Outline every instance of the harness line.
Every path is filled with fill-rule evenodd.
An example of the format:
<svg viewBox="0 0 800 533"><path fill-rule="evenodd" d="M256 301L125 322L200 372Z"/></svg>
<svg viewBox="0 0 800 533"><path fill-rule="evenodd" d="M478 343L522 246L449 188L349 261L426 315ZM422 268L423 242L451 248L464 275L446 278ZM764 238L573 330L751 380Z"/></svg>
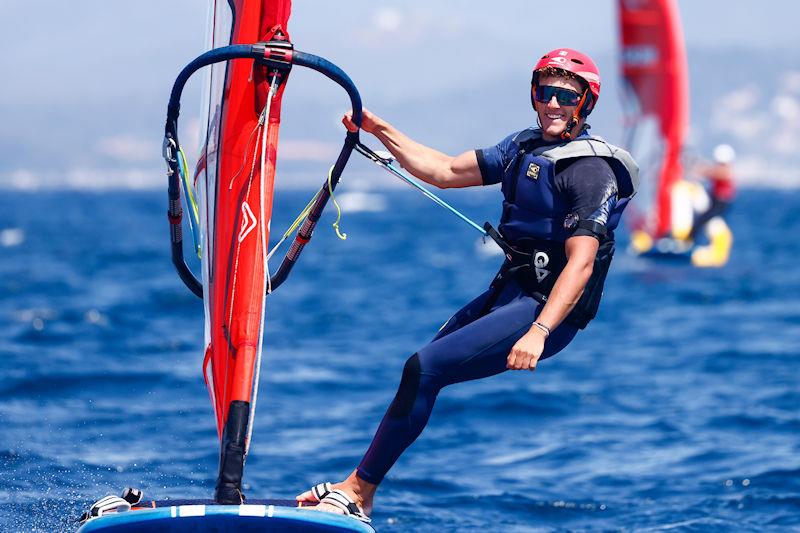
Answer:
<svg viewBox="0 0 800 533"><path fill-rule="evenodd" d="M489 234L478 224L443 200L431 191L404 173L393 164L394 159L382 157L365 145L359 142L355 147L356 151L368 159L372 161L403 181L415 188L432 201L441 207L447 210L468 224L485 238Z"/></svg>

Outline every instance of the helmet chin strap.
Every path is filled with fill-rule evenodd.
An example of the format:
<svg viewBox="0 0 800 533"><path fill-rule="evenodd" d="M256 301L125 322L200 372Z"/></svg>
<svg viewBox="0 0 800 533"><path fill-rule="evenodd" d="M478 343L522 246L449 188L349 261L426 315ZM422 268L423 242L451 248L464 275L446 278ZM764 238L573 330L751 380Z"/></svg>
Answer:
<svg viewBox="0 0 800 533"><path fill-rule="evenodd" d="M580 119L580 113L587 99L588 94L588 90L584 90L580 100L572 116L568 122L564 130L560 136L562 140L572 140L572 131L578 123Z"/></svg>

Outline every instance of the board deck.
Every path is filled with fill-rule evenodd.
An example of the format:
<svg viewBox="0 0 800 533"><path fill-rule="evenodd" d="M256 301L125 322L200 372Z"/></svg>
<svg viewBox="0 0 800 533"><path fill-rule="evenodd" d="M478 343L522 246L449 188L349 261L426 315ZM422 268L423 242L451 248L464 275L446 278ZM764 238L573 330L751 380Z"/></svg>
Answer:
<svg viewBox="0 0 800 533"><path fill-rule="evenodd" d="M351 532L374 533L374 529L369 525L350 517L298 507L292 500L260 500L240 505L218 505L209 500L176 500L149 503L156 507L138 506L128 512L112 513L87 521L77 533L112 533L189 532L193 533L222 532Z"/></svg>

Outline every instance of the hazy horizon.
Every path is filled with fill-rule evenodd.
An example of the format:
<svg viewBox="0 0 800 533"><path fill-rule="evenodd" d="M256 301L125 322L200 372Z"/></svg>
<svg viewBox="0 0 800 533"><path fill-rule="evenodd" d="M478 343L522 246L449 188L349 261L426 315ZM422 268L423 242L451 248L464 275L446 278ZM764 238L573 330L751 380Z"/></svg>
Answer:
<svg viewBox="0 0 800 533"><path fill-rule="evenodd" d="M4 80L0 134L0 187L27 188L67 186L72 188L161 187L164 182L160 149L166 100L178 70L205 48L207 4L185 0L162 3L148 0L132 4L39 2L34 10L29 2L8 0L1 25L0 42L9 53L0 56L0 67L10 75ZM613 138L619 132L619 84L616 79L617 29L615 2L608 0L574 12L520 0L503 2L506 9L477 3L445 2L422 5L409 0L381 3L350 1L346 11L338 4L294 1L290 30L297 48L328 57L346 70L357 83L366 104L421 140L446 150L463 150L496 142L503 134L532 122L525 86L534 55L564 44L593 53L604 75L603 97L593 118L597 132ZM692 73L692 144L702 151L726 135L753 152L742 151L744 184L800 185L798 146L800 115L800 41L793 26L800 13L800 4L784 0L753 4L709 1L679 3ZM312 73L294 72L285 99L281 157L286 172L313 172L334 156L342 131L337 119L347 104L339 90ZM198 136L190 125L199 118L199 85L196 79L184 92L182 126L185 147L192 158ZM781 139L776 143L763 135L777 128ZM709 57L721 57L726 64L707 64ZM763 171L779 178L765 181ZM23 24L35 14L36 24ZM565 37L566 20L573 31ZM307 184L319 181L314 174Z"/></svg>

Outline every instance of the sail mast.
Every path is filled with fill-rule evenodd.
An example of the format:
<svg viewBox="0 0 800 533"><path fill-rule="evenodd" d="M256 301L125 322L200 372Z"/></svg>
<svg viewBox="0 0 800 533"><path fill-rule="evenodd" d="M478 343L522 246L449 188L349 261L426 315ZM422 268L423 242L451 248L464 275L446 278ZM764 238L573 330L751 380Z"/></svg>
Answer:
<svg viewBox="0 0 800 533"><path fill-rule="evenodd" d="M264 65L250 61L230 61L221 65L221 72L209 83L222 83L222 89L210 88L211 99L209 109L210 122L203 160L204 164L197 176L204 192L206 252L203 256L203 279L206 314L206 351L204 371L214 407L221 444L220 469L215 498L222 503L240 503L243 466L248 447L257 369L262 347L264 302L267 286L266 244L269 239L269 222L271 218L282 97L285 81ZM227 3L217 3L212 18L214 35L211 47L279 40L288 41L287 26L291 8L291 0L232 0ZM270 86L275 81L275 94L270 93Z"/></svg>
<svg viewBox="0 0 800 533"><path fill-rule="evenodd" d="M168 214L173 263L186 286L204 302L206 348L203 369L215 413L221 444L219 473L215 496L217 503L234 504L243 502L241 487L244 464L248 450L256 399L264 329L265 297L284 282L310 239L322 213L338 182L354 148L359 144L359 131L347 132L339 154L320 190L298 220L296 236L275 274L269 272L267 251L273 198L281 100L287 77L293 65L315 70L343 88L349 97L354 124L361 125L362 111L361 96L350 77L336 65L319 56L295 50L286 31L291 0L230 0L228 4L215 3L211 16L211 49L193 60L181 72L174 83L167 108L163 154L167 167L169 202ZM181 185L188 178L178 135L181 93L190 76L208 65L212 69L208 80L206 137L193 180L200 206L191 205L190 215L199 214L202 283L195 276L183 257Z"/></svg>

